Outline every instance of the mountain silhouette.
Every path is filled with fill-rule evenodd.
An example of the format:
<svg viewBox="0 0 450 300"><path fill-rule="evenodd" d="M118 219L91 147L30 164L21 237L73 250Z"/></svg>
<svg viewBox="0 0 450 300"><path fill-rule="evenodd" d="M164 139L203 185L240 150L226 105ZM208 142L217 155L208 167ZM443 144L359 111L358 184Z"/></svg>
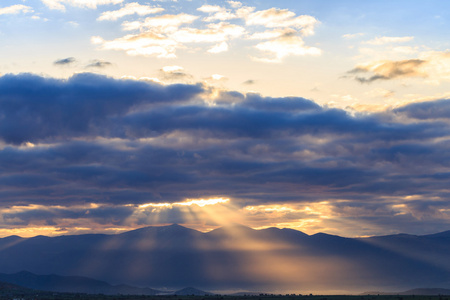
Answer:
<svg viewBox="0 0 450 300"><path fill-rule="evenodd" d="M183 296L190 295L199 296L212 295L212 293L206 292L192 287L188 287L177 291L172 294L177 295L179 295Z"/></svg>
<svg viewBox="0 0 450 300"><path fill-rule="evenodd" d="M174 290L193 285L203 290L244 290L273 291L273 289L299 292L337 290L361 292L369 290L407 290L422 286L450 288L450 231L421 236L403 234L365 238L347 238L321 233L310 235L291 229L270 228L258 230L235 224L205 233L174 224L169 226L143 228L115 235L95 234L23 238L13 236L0 239L0 273L15 274L25 270L37 274L57 274L61 276L72 276L96 278L99 290L105 284L153 287L157 289L164 287Z"/></svg>

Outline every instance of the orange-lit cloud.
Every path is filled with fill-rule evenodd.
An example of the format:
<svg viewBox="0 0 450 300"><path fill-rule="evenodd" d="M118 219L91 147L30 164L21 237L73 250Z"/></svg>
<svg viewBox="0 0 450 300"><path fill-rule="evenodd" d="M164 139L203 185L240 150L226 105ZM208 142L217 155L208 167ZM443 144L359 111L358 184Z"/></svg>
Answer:
<svg viewBox="0 0 450 300"><path fill-rule="evenodd" d="M228 203L230 200L226 198L213 198L209 199L189 199L183 202L167 203L149 203L141 205L139 205L139 208L156 207L164 207L171 208L175 206L189 206L196 205L200 207L203 207L209 205L214 205L219 204Z"/></svg>

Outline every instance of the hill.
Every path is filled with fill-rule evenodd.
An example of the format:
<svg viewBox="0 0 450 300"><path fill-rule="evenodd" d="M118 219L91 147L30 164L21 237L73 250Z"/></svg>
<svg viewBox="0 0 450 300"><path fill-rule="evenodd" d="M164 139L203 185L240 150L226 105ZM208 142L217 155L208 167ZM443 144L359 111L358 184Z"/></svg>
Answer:
<svg viewBox="0 0 450 300"><path fill-rule="evenodd" d="M49 286L58 281L58 285L74 291L103 291L107 293L129 293L130 286L146 286L176 290L188 286L194 286L204 290L256 290L269 293L275 289L302 293L318 291L336 290L358 292L366 290L407 290L422 286L436 286L440 288L450 288L450 240L448 231L432 235L416 236L407 234L354 239L321 233L308 235L296 230L272 228L257 230L237 225L221 228L205 233L174 224L169 226L143 228L115 235L96 234L50 237L40 236L29 238L11 237L0 239L0 272L7 274L16 274L24 270L37 274L55 274L78 277L78 284L65 284L66 279L48 277L37 286ZM142 289L131 293L151 294L158 291ZM87 283L86 278L97 278L99 281ZM105 282L127 285L112 286ZM84 285L90 287L85 290L79 287Z"/></svg>
<svg viewBox="0 0 450 300"><path fill-rule="evenodd" d="M8 274L0 273L0 281L15 285L37 290L59 292L77 293L98 294L112 295L117 294L121 294L125 295L129 294L138 295L155 295L161 292L159 291L148 288L139 288L126 285L111 285L105 282L84 277L74 276L44 275L38 275L25 271L12 274Z"/></svg>

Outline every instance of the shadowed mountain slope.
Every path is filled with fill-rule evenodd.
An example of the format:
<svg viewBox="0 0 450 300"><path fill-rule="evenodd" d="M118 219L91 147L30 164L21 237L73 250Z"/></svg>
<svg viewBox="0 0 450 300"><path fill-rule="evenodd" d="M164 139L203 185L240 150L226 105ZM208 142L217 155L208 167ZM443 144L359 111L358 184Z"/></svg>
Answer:
<svg viewBox="0 0 450 300"><path fill-rule="evenodd" d="M86 235L50 237L39 236L32 238L9 237L0 239L0 273L15 273L25 270L38 274L52 274L90 277L115 284L124 283L137 286L164 287L176 289L191 285L206 290L222 289L237 289L271 291L278 289L294 291L314 291L339 290L361 292L365 290L407 290L419 286L450 287L450 240L448 232L425 236L399 235L353 239L320 233L310 236L296 230L272 228L256 230L240 225L227 226L205 233L175 225L143 228L115 235L90 234Z"/></svg>

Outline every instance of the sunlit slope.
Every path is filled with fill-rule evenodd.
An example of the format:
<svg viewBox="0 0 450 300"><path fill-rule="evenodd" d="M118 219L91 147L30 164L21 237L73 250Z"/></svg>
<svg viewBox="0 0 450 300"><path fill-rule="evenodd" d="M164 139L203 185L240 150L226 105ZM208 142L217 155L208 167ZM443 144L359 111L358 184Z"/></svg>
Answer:
<svg viewBox="0 0 450 300"><path fill-rule="evenodd" d="M0 239L0 273L13 273L25 270L38 274L50 274L86 276L113 283L123 283L157 288L164 287L178 288L193 286L204 289L247 289L297 291L332 291L401 290L419 287L450 287L450 240L447 233L430 236L412 236L406 235L353 239L323 234L307 235L296 230L271 228L258 231L238 225L224 227L204 233L176 225L161 227L148 227L116 235L103 235L97 234L73 236L47 237L40 236L26 239L12 237Z"/></svg>

